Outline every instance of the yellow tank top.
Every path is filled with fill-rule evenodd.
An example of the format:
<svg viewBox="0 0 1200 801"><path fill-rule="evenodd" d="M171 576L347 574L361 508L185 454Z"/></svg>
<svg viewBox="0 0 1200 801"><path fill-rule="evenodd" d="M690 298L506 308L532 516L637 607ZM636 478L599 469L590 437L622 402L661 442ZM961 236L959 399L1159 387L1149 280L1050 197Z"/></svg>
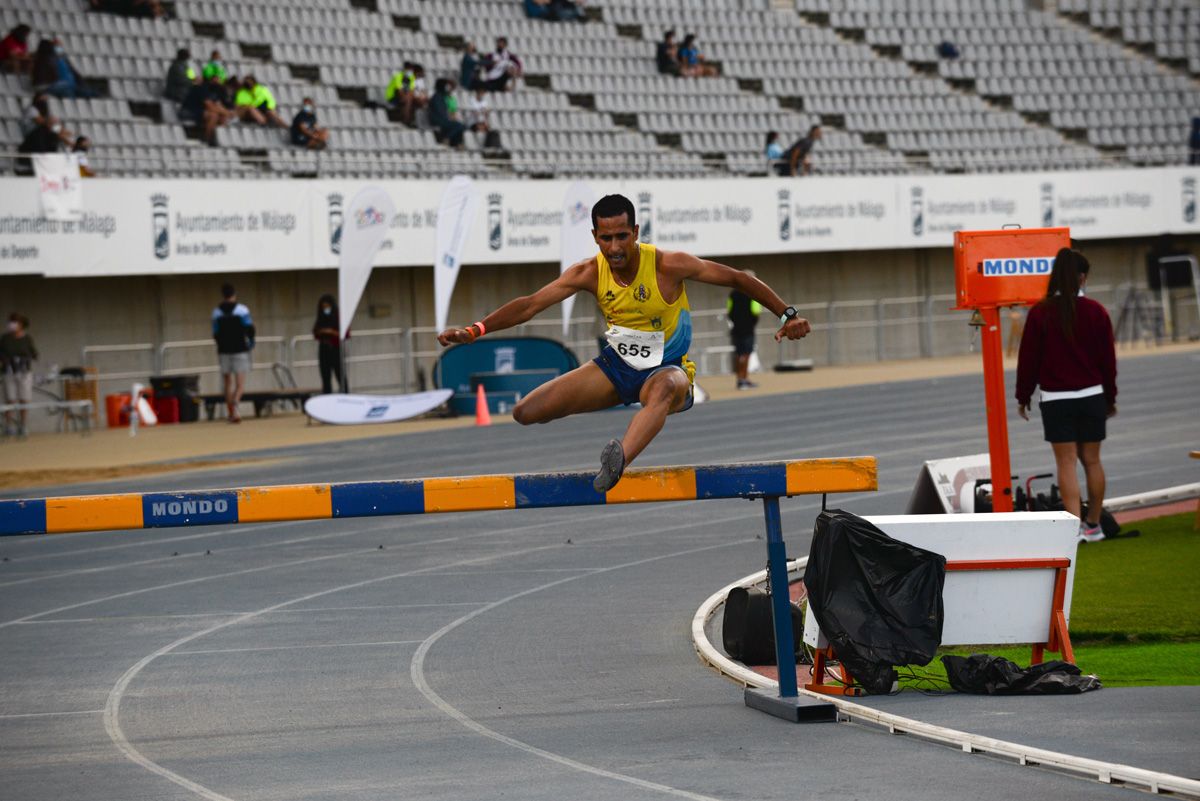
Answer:
<svg viewBox="0 0 1200 801"><path fill-rule="evenodd" d="M659 290L656 267L656 247L650 244L639 243L639 260L637 274L628 285L622 285L613 274L611 267L602 253L597 253L598 275L597 298L599 307L608 325L615 325L641 331L663 331L665 341L663 358L664 364L679 360L690 379L694 379L695 365L687 358L692 334L692 326L686 288L682 287L678 298L670 304L663 299Z"/></svg>

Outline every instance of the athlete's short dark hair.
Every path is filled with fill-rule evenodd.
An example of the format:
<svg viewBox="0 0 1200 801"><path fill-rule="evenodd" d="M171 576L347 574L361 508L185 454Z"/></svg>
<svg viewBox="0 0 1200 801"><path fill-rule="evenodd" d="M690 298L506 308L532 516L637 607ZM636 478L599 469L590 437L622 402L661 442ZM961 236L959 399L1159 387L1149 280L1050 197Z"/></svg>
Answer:
<svg viewBox="0 0 1200 801"><path fill-rule="evenodd" d="M236 294L236 290L232 283L222 283L221 289L222 297L226 299L233 298Z"/></svg>
<svg viewBox="0 0 1200 801"><path fill-rule="evenodd" d="M591 216L594 231L598 226L598 219L616 217L622 214L627 215L628 222L631 228L636 225L634 204L624 196L619 194L605 195L593 205Z"/></svg>

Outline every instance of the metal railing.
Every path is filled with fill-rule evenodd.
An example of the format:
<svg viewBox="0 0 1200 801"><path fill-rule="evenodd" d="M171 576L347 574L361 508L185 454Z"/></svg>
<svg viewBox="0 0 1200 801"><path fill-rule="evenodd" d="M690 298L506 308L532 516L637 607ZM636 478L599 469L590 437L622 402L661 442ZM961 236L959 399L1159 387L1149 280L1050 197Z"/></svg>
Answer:
<svg viewBox="0 0 1200 801"><path fill-rule="evenodd" d="M104 146L95 146L88 158L98 177L161 176L165 170L179 177L229 176L266 179L353 174L384 178L409 178L422 175L443 177L461 173L479 177L525 177L536 180L569 177L663 177L731 175L749 177L773 175L766 159L755 153L732 153L716 158L689 151L607 153L595 161L576 159L556 161L536 152L516 152L509 158L484 157L477 151L434 151L432 158L415 158L404 153L338 151L335 144L327 151L304 151L280 142L277 151L264 155L231 147L198 150L195 154L181 153L179 147L171 147L169 157L160 157L152 147L133 155L105 152ZM1160 158L1149 160L1111 154L1103 158L1066 155L1051 160L1024 154L1001 156L984 152L948 151L937 155L907 154L889 150L813 154L812 175L938 174L952 172L1030 172L1187 165L1190 152L1184 147L1162 149ZM27 156L0 148L0 172L14 172ZM30 174L24 166L21 174Z"/></svg>
<svg viewBox="0 0 1200 801"><path fill-rule="evenodd" d="M975 330L967 326L968 313L951 310L956 296L948 293L919 296L815 302L795 305L799 313L810 320L813 332L802 341L783 341L774 348L776 364L806 358L827 365L905 358L927 358L968 353L975 349ZM421 375L444 351L436 342L437 329L429 326L353 330L346 344L349 382L354 389L409 391L422 384ZM97 369L96 379L109 385L147 379L150 375L218 374L212 339L86 346L81 349L83 365ZM316 386L316 341L307 333L287 337L275 335L257 337L253 370L261 381L269 380L266 374L278 363L297 373L300 386ZM732 353L725 309L692 310L693 333L691 355L701 375L729 372L733 366L724 360ZM574 315L563 338L561 317L554 313L505 331L508 336L541 336L560 341L583 361L598 353L603 326L594 314ZM1157 309L1151 294L1128 284L1115 285L1089 284L1088 294L1105 305L1115 323L1132 290L1139 291L1152 312ZM1194 297L1174 298L1177 329L1200 318ZM759 355L770 352L776 326L764 324L757 333Z"/></svg>

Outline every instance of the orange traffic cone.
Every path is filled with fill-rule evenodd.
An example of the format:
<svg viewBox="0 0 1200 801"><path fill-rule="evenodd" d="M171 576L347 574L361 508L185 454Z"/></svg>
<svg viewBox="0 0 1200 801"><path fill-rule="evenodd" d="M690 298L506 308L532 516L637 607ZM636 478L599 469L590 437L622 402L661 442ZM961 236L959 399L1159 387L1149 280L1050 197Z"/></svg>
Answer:
<svg viewBox="0 0 1200 801"><path fill-rule="evenodd" d="M477 385L476 411L476 426L491 426L491 421L490 412L485 391L482 383Z"/></svg>

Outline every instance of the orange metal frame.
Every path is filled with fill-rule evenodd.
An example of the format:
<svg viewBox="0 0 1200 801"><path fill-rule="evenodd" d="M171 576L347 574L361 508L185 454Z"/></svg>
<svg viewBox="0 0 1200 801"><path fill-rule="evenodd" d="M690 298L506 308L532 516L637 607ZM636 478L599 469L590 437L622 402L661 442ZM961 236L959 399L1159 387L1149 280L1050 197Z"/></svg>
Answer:
<svg viewBox="0 0 1200 801"><path fill-rule="evenodd" d="M1065 661L1074 663L1074 656L1066 621L1064 609L1068 570L1072 562L1066 558L1025 558L1021 559L947 560L946 572L1006 570L1055 569L1055 585L1051 605L1051 619L1046 641L1032 644L1031 664L1041 664L1046 650L1059 653ZM810 682L803 685L806 690L823 694L856 697L864 694L864 690L855 684L854 679L845 666L838 663L835 668L829 664L837 660L832 647L815 650ZM827 673L832 675L833 684L826 682Z"/></svg>
<svg viewBox="0 0 1200 801"><path fill-rule="evenodd" d="M1052 257L1062 247L1070 247L1069 228L955 231L955 270L957 310L977 310L982 318L981 345L984 375L985 400L994 512L1010 512L1014 510L1005 399L1003 354L1000 309L1007 306L1027 306L1037 302L1045 293L1049 274L986 275L982 263L989 259L1012 260Z"/></svg>

